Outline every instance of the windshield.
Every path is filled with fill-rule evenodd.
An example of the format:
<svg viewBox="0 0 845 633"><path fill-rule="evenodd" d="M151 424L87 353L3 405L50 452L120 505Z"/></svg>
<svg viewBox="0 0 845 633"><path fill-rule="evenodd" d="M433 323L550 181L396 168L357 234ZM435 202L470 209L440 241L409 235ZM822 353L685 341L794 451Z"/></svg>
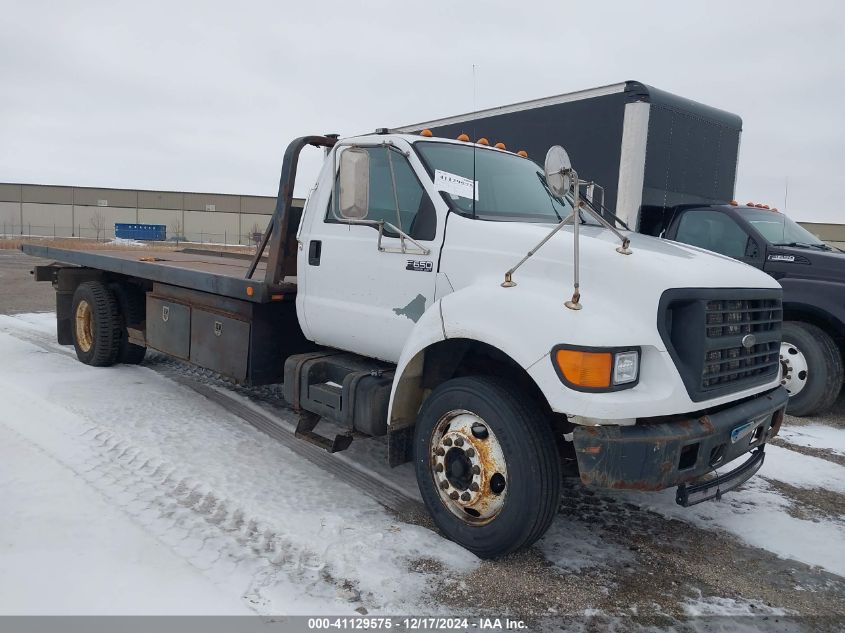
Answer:
<svg viewBox="0 0 845 633"><path fill-rule="evenodd" d="M766 240L775 245L801 244L826 247L825 243L785 215L777 212L767 211L743 211L743 216Z"/></svg>
<svg viewBox="0 0 845 633"><path fill-rule="evenodd" d="M571 204L553 196L546 186L542 169L533 161L502 151L448 143L419 141L414 144L435 183L435 187L443 192L456 211L485 220L558 223L572 212Z"/></svg>

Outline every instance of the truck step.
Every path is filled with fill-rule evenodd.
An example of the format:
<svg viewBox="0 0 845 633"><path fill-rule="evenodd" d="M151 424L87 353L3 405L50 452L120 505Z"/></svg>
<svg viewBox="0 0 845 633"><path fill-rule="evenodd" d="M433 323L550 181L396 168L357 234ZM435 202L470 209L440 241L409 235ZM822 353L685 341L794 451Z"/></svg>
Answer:
<svg viewBox="0 0 845 633"><path fill-rule="evenodd" d="M313 431L321 418L317 415L303 410L300 416L295 431L295 436L300 439L307 441L331 453L339 452L344 450L349 447L353 439L352 434L337 434L332 438L324 436Z"/></svg>

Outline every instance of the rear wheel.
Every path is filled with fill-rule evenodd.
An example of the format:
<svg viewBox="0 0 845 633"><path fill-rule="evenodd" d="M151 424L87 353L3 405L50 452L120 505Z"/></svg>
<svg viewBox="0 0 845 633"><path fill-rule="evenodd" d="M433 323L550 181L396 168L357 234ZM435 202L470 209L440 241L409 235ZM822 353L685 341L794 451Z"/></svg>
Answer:
<svg viewBox="0 0 845 633"><path fill-rule="evenodd" d="M114 295L106 285L97 281L89 281L79 285L74 293L72 305L72 312L74 316L73 339L75 349L78 359L83 363L94 366L110 366L116 362L119 350L121 329L120 313L117 301Z"/></svg>
<svg viewBox="0 0 845 633"><path fill-rule="evenodd" d="M415 432L415 460L416 474L422 497L434 521L446 536L483 558L494 558L528 546L544 534L557 512L560 492L560 468L556 445L550 424L542 410L510 382L490 377L463 377L450 380L437 387L425 402L418 417Z"/></svg>
<svg viewBox="0 0 845 633"><path fill-rule="evenodd" d="M830 336L817 326L799 321L788 321L783 323L783 335L780 356L783 373L782 383L790 395L787 407L787 413L797 416L807 416L823 412L834 403L842 386L843 376L842 358L838 348Z"/></svg>

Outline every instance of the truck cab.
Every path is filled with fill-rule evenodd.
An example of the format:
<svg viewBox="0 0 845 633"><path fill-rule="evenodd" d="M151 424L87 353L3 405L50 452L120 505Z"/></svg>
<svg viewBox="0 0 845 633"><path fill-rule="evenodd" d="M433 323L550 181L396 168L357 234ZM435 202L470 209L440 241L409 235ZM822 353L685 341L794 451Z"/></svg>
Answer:
<svg viewBox="0 0 845 633"><path fill-rule="evenodd" d="M664 232L665 238L725 255L764 271L778 281L783 288L784 321L781 354L783 369L782 383L790 394L788 411L795 415L811 415L825 411L837 398L843 382L843 356L845 342L845 253L826 244L782 213L763 205L689 205L678 208Z"/></svg>

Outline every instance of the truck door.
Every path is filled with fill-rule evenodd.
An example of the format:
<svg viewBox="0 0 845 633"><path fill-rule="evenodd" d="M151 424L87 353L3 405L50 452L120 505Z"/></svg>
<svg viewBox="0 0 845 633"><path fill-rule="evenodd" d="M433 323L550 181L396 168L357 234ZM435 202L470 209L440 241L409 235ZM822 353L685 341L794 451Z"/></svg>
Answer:
<svg viewBox="0 0 845 633"><path fill-rule="evenodd" d="M384 220L403 230L430 251L426 254L411 242L404 240L406 252L402 252L402 239L386 228L379 247L379 235L377 226L354 224L339 220L333 207L332 192L325 192L315 200L319 207L308 211L310 222L300 236L302 247L297 271L301 282L297 301L305 320L304 327L309 338L319 344L338 348L393 362L397 361L411 330L422 315L433 304L436 273L442 227L433 201L417 174L425 173L416 157L382 146L361 148L369 153L369 199L367 220ZM323 179L319 186L330 190L332 186ZM412 161L419 166L416 172Z"/></svg>
<svg viewBox="0 0 845 633"><path fill-rule="evenodd" d="M755 238L751 235L733 218L729 214L717 209L687 209L669 228L666 233L666 238L723 254L759 268L763 267L763 250Z"/></svg>

